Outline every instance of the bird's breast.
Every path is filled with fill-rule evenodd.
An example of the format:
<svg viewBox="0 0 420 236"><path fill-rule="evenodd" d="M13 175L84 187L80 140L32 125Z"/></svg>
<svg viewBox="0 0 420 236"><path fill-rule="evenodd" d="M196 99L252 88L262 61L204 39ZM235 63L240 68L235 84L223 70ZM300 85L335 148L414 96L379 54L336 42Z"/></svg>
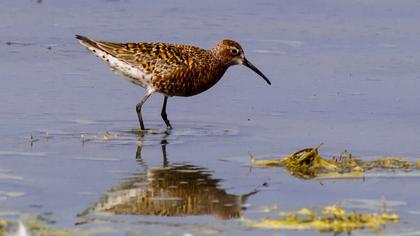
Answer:
<svg viewBox="0 0 420 236"><path fill-rule="evenodd" d="M192 96L201 93L207 90L217 83L223 75L226 69L218 68L219 69L207 68L200 69L192 68L184 69L177 70L172 73L168 74L164 76L156 76L152 78L153 85L156 89L156 91L164 94L168 96L185 96L183 97Z"/></svg>

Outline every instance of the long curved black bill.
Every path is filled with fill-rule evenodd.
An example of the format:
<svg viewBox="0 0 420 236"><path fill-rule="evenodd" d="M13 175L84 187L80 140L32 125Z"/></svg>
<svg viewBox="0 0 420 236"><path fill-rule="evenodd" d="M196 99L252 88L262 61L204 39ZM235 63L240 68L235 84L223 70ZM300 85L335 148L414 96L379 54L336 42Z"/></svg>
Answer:
<svg viewBox="0 0 420 236"><path fill-rule="evenodd" d="M250 62L245 58L243 60L243 65L244 65L251 69L256 73L262 77L270 86L271 84L271 83L267 77L257 68Z"/></svg>

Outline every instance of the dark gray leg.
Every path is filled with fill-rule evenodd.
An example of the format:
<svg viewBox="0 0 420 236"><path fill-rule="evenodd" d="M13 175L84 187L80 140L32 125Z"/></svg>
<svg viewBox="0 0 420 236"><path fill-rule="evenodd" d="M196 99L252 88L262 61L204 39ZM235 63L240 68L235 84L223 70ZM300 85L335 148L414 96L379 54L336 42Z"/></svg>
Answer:
<svg viewBox="0 0 420 236"><path fill-rule="evenodd" d="M153 93L153 91L148 91L146 94L136 106L137 116L138 114L138 119L140 124L141 130L145 130L143 121L141 111L141 109L143 105L146 101Z"/></svg>
<svg viewBox="0 0 420 236"><path fill-rule="evenodd" d="M161 113L161 115L164 121L167 126L168 129L172 129L172 127L169 120L167 118L166 109L167 101L168 97L166 96L165 95L163 105Z"/></svg>

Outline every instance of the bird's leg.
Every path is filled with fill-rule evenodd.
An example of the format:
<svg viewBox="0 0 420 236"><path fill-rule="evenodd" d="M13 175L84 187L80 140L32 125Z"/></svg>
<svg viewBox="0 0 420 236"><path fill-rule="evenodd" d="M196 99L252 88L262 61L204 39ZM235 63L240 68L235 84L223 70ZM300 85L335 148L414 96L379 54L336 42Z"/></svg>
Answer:
<svg viewBox="0 0 420 236"><path fill-rule="evenodd" d="M168 121L166 110L167 101L168 97L166 96L165 95L164 100L162 108L161 115L168 129L172 129L172 127L169 120Z"/></svg>
<svg viewBox="0 0 420 236"><path fill-rule="evenodd" d="M141 111L141 109L143 105L146 101L153 93L153 91L152 90L148 90L146 94L136 106L136 110L138 117L139 122L140 124L141 130L145 130L143 121Z"/></svg>

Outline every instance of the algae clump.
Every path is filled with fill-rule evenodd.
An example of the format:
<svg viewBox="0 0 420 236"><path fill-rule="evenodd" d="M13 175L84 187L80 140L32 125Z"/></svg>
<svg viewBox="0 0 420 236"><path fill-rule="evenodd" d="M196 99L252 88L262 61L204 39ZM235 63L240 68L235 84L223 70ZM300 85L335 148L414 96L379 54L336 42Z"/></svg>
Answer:
<svg viewBox="0 0 420 236"><path fill-rule="evenodd" d="M414 167L419 168L420 164L402 160L401 158L393 157L388 157L372 161L364 161L359 158L354 158L351 153L345 150L337 157L332 157L331 159L327 159L321 156L318 150L322 144L314 148L306 148L288 155L280 159L268 160L257 160L252 157L251 161L254 166L265 167L269 167L278 166L283 167L292 175L302 179L323 178L361 178L365 176L365 172L371 170L377 171L392 170L396 170L411 171Z"/></svg>
<svg viewBox="0 0 420 236"><path fill-rule="evenodd" d="M241 218L241 221L246 225L253 228L278 229L299 230L317 230L321 232L333 232L337 234L344 232L350 232L357 229L364 229L379 230L384 225L389 222L395 223L399 223L399 216L395 213L388 213L385 208L383 212L375 214L366 214L354 211L348 212L343 208L335 205L325 207L319 211L303 208L296 212L288 212L281 214L286 216L275 219L264 219L257 221Z"/></svg>

